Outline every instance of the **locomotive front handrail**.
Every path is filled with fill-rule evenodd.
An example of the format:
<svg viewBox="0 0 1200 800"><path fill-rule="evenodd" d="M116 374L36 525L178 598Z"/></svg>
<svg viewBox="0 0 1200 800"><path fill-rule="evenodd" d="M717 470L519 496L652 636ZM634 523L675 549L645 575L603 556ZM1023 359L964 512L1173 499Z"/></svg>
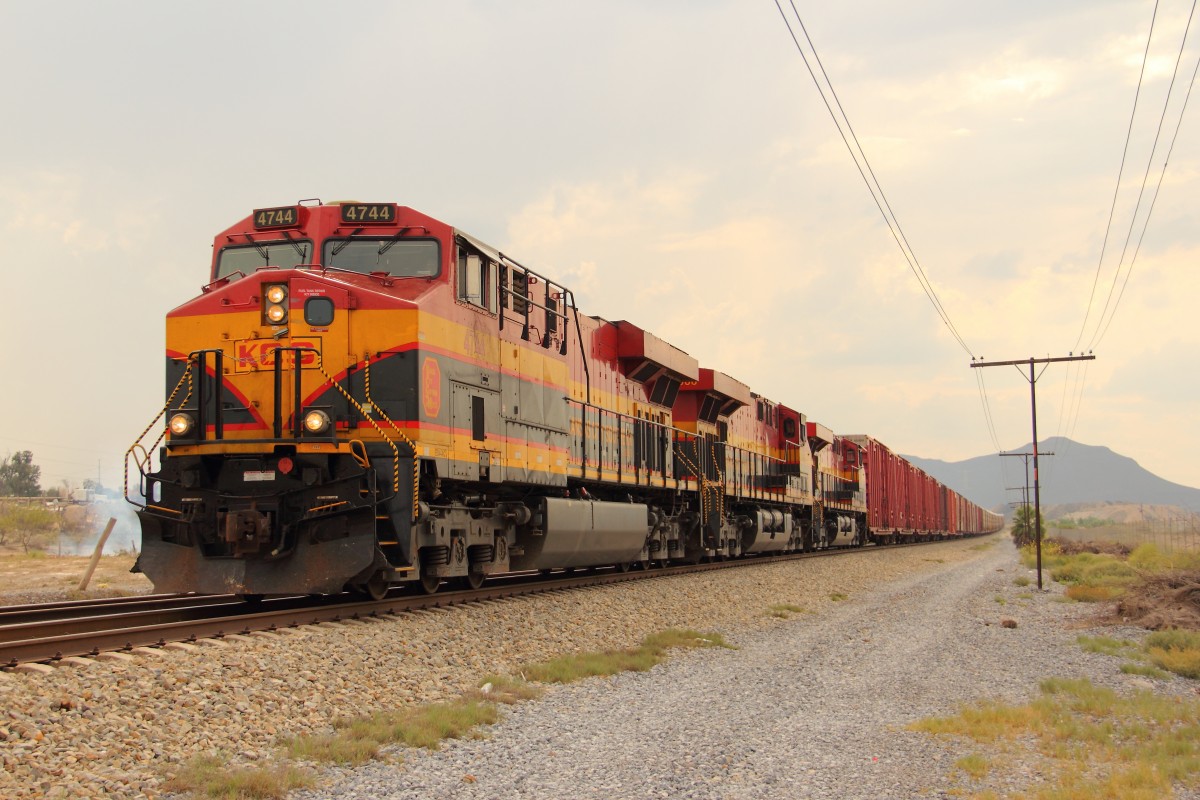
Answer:
<svg viewBox="0 0 1200 800"><path fill-rule="evenodd" d="M196 368L196 387L197 439L202 440L207 439L207 412L206 391L209 387L207 372L208 353L214 355L214 385L212 391L214 434L214 439L219 440L223 438L223 411L222 394L224 390L223 353L222 349L206 349L195 351L189 354L189 368Z"/></svg>
<svg viewBox="0 0 1200 800"><path fill-rule="evenodd" d="M301 352L311 352L320 357L318 351L310 347L297 346L293 347L278 347L273 350L274 358L274 407L273 430L275 439L282 439L282 362L281 353L293 352L294 379L293 402L293 434L296 439L301 438L303 427L301 408L302 377Z"/></svg>
<svg viewBox="0 0 1200 800"><path fill-rule="evenodd" d="M141 479L139 483L145 500L145 479L152 456L151 452L165 436L166 428L162 430L149 449L143 447L141 443L151 429L168 411L176 395L186 381L189 385L189 391L183 402L186 403L192 392L190 363L168 396L165 404L126 451L124 469L124 497L127 502L144 509L146 504L136 502L129 497L129 461L132 456L137 466Z"/></svg>

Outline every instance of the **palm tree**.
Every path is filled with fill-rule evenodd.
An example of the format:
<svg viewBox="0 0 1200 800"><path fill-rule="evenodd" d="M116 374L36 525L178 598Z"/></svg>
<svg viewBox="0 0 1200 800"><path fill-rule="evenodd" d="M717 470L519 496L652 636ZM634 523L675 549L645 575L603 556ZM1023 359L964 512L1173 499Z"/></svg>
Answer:
<svg viewBox="0 0 1200 800"><path fill-rule="evenodd" d="M1035 543L1034 524L1035 513L1033 507L1025 505L1018 508L1014 515L1012 526L1012 536L1015 544L1020 548ZM1044 539L1045 533L1044 519L1038 526L1040 534Z"/></svg>

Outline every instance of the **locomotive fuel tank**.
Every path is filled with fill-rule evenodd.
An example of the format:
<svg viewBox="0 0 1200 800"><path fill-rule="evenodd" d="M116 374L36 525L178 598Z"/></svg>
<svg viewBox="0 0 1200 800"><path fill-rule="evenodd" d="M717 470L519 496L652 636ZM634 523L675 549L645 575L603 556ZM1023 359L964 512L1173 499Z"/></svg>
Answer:
<svg viewBox="0 0 1200 800"><path fill-rule="evenodd" d="M850 546L856 543L858 536L858 525L856 519L848 515L838 515L826 520L829 537L828 544L835 547Z"/></svg>
<svg viewBox="0 0 1200 800"><path fill-rule="evenodd" d="M793 520L791 514L778 509L762 508L755 511L754 516L749 520L752 524L748 525L743 535L742 552L748 554L782 552L789 548L793 530Z"/></svg>
<svg viewBox="0 0 1200 800"><path fill-rule="evenodd" d="M516 570L584 567L613 564L627 564L639 560L646 547L648 535L648 508L645 504L608 502L548 497L543 498L530 526L518 539L518 546L522 552L511 556L511 567Z"/></svg>

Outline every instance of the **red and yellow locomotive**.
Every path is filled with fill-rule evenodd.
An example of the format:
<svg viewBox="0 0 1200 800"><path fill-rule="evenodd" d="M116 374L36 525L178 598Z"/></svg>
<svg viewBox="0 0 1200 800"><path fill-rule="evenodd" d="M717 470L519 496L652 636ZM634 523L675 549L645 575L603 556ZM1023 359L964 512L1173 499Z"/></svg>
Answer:
<svg viewBox="0 0 1200 800"><path fill-rule="evenodd" d="M865 542L869 536L863 447L769 400L635 325L582 315L570 290L462 231L395 203L305 203L256 211L215 238L210 281L199 295L167 315L167 431L155 460L138 445L130 449L139 467L143 548L138 564L159 589L249 595L338 592L348 587L379 597L391 585L417 581L428 592L449 579L473 586L498 572L683 561Z"/></svg>

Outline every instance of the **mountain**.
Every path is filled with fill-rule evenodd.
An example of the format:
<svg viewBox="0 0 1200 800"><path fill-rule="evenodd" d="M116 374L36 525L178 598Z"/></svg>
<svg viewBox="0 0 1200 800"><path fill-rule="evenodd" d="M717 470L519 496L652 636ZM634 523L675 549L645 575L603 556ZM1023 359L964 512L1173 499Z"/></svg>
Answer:
<svg viewBox="0 0 1200 800"><path fill-rule="evenodd" d="M1064 437L1053 437L1039 443L1039 453L1055 453L1040 458L1041 500L1043 506L1065 504L1115 502L1177 506L1194 511L1200 510L1200 490L1165 480L1144 469L1131 458L1119 454L1106 447L1080 444ZM1008 510L1007 503L1020 501L1022 492L1005 489L1025 485L1025 459L992 454L955 462L948 462L905 455L909 461L979 505L995 510ZM1029 483L1032 496L1033 472L1032 458L1029 458ZM1032 444L1027 444L1014 452L1032 452Z"/></svg>

